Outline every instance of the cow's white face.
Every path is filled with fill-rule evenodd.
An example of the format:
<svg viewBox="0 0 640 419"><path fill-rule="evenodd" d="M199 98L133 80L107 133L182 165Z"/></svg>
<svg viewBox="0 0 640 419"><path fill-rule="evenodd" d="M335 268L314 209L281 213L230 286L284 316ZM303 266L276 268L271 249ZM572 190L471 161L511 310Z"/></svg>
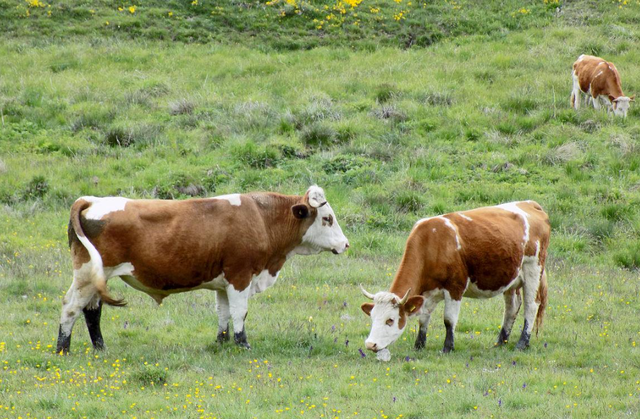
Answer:
<svg viewBox="0 0 640 419"><path fill-rule="evenodd" d="M309 227L303 236L302 242L294 251L299 254L313 254L322 251L331 251L335 254L343 253L349 246L348 240L342 231L338 223L334 212L329 204L326 200L322 188L315 186L311 186L307 192L308 198L308 205L317 209L317 215L313 223Z"/></svg>
<svg viewBox="0 0 640 419"><path fill-rule="evenodd" d="M613 109L616 116L626 117L630 106L630 102L635 99L632 97L621 96L613 100Z"/></svg>
<svg viewBox="0 0 640 419"><path fill-rule="evenodd" d="M399 338L405 330L407 324L408 318L418 313L424 302L424 297L420 296L416 296L406 299L406 302L402 303L403 298L392 293L388 292L379 292L373 296L373 303L364 303L361 307L364 312L371 317L371 330L369 335L365 341L366 348L375 352L385 349Z"/></svg>

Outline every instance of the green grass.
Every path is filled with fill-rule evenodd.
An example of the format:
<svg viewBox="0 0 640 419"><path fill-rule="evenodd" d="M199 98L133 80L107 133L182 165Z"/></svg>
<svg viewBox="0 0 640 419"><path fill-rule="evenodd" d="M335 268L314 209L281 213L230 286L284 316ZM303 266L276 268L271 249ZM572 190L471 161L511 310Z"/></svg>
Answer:
<svg viewBox="0 0 640 419"><path fill-rule="evenodd" d="M60 2L41 8L0 1L0 57L0 254L0 417L368 417L544 417L635 416L640 412L637 356L639 292L640 108L633 106L626 121L584 107L578 113L569 108L571 62L582 52L600 54L616 63L628 95L640 90L638 4L618 8L618 2L563 2L560 10L541 2L466 2L364 3L346 13L340 25L315 29L323 2L298 3L299 14L280 3L228 2L143 2L133 14L108 2ZM344 256L299 257L288 262L277 285L250 301L247 331L252 351L215 344L216 320L214 294L201 291L168 298L160 308L149 298L113 279L109 287L130 302L125 309L104 308L103 330L108 350L94 354L82 319L75 326L70 357L53 355L62 298L72 279L66 232L69 205L80 195L174 198L264 190L301 194L314 182L323 187L352 246ZM398 265L410 227L421 217L520 199L535 199L548 211L553 228L548 269L550 306L542 334L525 353L493 346L502 317L502 300L464 301L457 332L456 353L441 355L444 338L441 306L434 316L425 351L413 351L416 322L392 348L393 359L387 364L359 355L370 324L362 312L358 283L373 291L387 288ZM404 9L407 17L396 22L392 15Z"/></svg>

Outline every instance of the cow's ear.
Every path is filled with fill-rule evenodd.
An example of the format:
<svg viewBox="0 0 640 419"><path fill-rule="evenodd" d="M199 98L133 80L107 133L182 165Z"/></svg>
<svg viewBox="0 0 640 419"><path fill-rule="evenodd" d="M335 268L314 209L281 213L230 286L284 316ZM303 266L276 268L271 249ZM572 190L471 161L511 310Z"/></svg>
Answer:
<svg viewBox="0 0 640 419"><path fill-rule="evenodd" d="M410 298L405 302L404 306L404 310L408 316L412 316L418 313L423 305L425 300L424 296L418 295Z"/></svg>
<svg viewBox="0 0 640 419"><path fill-rule="evenodd" d="M618 102L618 98L615 98L611 95L608 96L610 101L616 103Z"/></svg>
<svg viewBox="0 0 640 419"><path fill-rule="evenodd" d="M292 211L292 212L295 218L300 219L304 219L309 217L309 209L307 205L303 204L297 204L291 207Z"/></svg>
<svg viewBox="0 0 640 419"><path fill-rule="evenodd" d="M629 97L630 101L633 101L631 102L635 101L635 94Z"/></svg>
<svg viewBox="0 0 640 419"><path fill-rule="evenodd" d="M361 306L362 311L368 316L370 316L371 310L373 309L374 305L374 303L363 303Z"/></svg>

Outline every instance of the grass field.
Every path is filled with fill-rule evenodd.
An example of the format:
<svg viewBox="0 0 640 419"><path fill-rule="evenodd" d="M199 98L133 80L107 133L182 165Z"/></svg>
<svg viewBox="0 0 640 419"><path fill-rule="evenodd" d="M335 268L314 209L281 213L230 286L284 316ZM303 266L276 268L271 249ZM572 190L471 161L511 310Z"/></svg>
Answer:
<svg viewBox="0 0 640 419"><path fill-rule="evenodd" d="M345 10L342 23L317 29L325 2L276 3L223 1L123 4L121 12L109 2L16 3L0 0L0 58L0 301L0 418L312 417L339 418L506 417L637 417L640 413L639 295L640 241L640 108L633 106L626 121L583 107L578 113L569 108L571 63L582 53L594 53L616 62L626 94L640 92L640 6L635 2L436 2L365 1ZM69 357L53 354L62 298L72 279L66 232L69 205L81 195L175 198L264 190L301 194L314 182L322 186L352 247L343 255L298 256L286 264L276 286L250 300L247 330L251 351L216 344L215 295L202 291L173 296L158 307L153 300L113 279L109 288L130 303L124 309L104 308L102 324L107 350L93 352L83 319L76 324ZM380 364L371 353L360 354L370 325L361 310L360 282L370 291L386 290L398 265L410 227L421 217L519 199L536 199L550 214L553 229L549 260L549 308L542 333L525 352L493 347L502 318L502 299L463 301L454 354L440 354L444 338L441 305L434 315L424 352L414 351L415 321L391 349L392 361ZM393 19L403 9L405 18Z"/></svg>

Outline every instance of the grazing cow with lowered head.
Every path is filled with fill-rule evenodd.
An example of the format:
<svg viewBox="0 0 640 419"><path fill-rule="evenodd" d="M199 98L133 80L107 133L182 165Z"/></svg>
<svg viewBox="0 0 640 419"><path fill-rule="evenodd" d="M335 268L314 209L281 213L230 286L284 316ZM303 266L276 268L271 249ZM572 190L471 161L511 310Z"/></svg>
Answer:
<svg viewBox="0 0 640 419"><path fill-rule="evenodd" d="M535 319L536 330L541 326L547 301L547 285L544 269L550 235L549 217L535 201L523 201L459 212L423 219L416 223L409 236L401 264L388 292L380 292L374 295L362 289L364 295L374 302L362 304L362 310L371 317L371 331L365 342L367 349L378 352L383 350L388 361L388 346L397 340L406 328L408 317L419 315L420 328L415 346L418 350L425 346L426 334L431 315L438 303L445 300L444 319L446 334L443 352L454 350L454 332L458 318L462 297L489 298L503 293L505 304L504 317L497 344L504 344L508 339L522 300L524 300L524 325L517 348L524 349L528 346Z"/></svg>
<svg viewBox="0 0 640 419"><path fill-rule="evenodd" d="M572 80L573 78L573 88L571 96L571 104L576 110L579 109L580 96L580 92L585 93L587 102L591 100L595 109L599 109L601 103L608 107L608 109L618 116L626 117L631 102L634 101L635 95L628 97L624 95L621 86L620 76L614 64L606 61L598 57L587 55L580 55L573 65Z"/></svg>
<svg viewBox="0 0 640 419"><path fill-rule="evenodd" d="M218 342L229 340L229 319L233 320L235 343L249 349L244 326L249 297L273 285L285 261L295 254L307 255L329 250L336 254L344 252L349 245L321 188L312 185L303 196L288 196L275 193L233 194L204 199L174 200L133 200L120 197L81 197L72 206L68 233L73 263L73 283L64 298L56 352L68 353L73 325L82 310L94 348L101 349L104 344L100 329L102 302L119 307L125 303L110 296L107 287L107 279L117 276L132 287L148 294L159 303L168 295L198 289L208 289L217 291Z"/></svg>

